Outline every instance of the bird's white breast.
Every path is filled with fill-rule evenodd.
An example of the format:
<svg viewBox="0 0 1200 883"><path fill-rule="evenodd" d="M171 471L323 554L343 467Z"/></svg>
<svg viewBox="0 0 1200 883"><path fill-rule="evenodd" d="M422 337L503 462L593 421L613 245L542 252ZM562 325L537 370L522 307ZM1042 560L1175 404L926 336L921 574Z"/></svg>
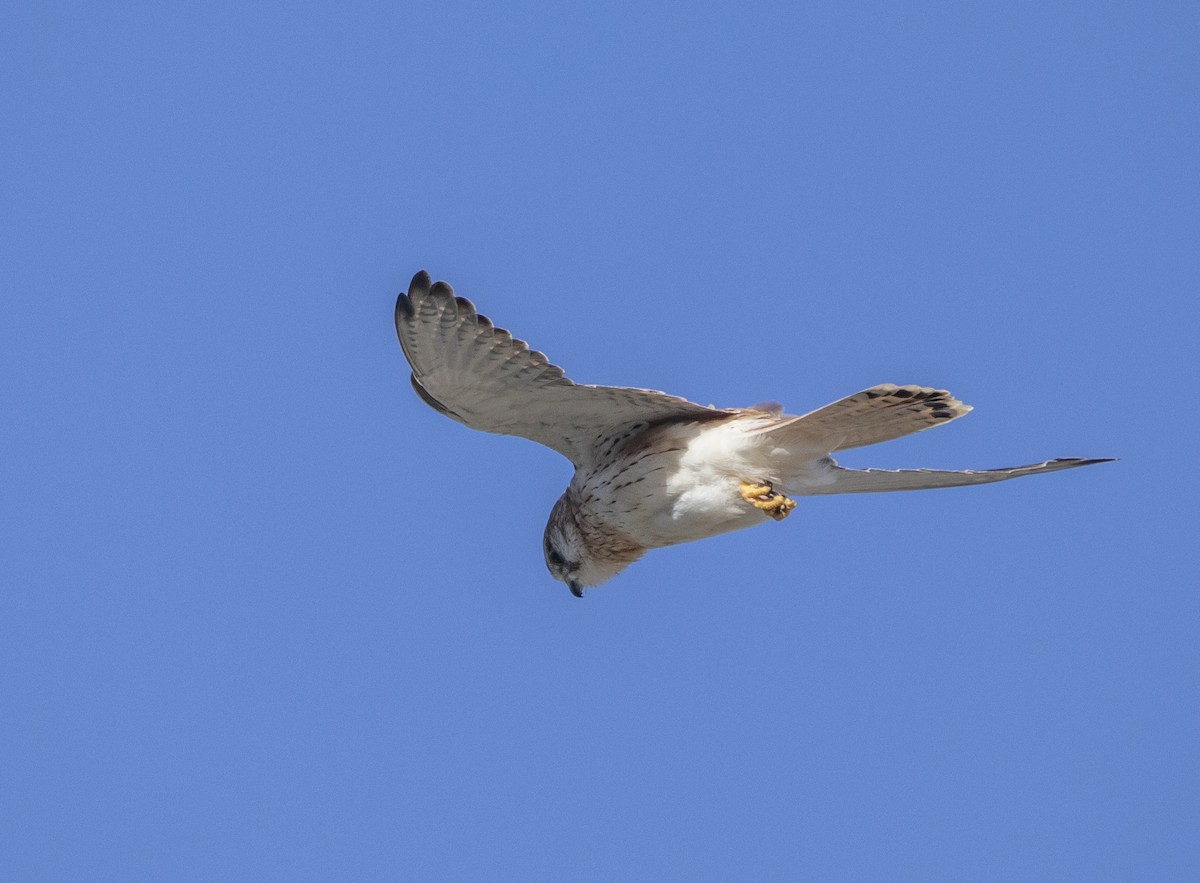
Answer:
<svg viewBox="0 0 1200 883"><path fill-rule="evenodd" d="M572 484L583 507L602 515L603 519L648 548L687 542L763 522L768 517L743 501L738 492L739 481L779 480L771 473L771 455L762 449L761 436L747 435L745 421L737 418L719 422L671 424L654 430L589 471L578 472Z"/></svg>

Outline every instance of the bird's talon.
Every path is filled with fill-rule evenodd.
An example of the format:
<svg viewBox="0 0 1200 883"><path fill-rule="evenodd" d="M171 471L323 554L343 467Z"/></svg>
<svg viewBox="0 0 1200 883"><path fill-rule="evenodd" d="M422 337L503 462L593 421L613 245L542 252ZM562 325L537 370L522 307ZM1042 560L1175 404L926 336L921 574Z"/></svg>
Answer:
<svg viewBox="0 0 1200 883"><path fill-rule="evenodd" d="M795 501L775 491L770 484L758 484L751 482L739 482L739 493L745 501L764 512L775 520L782 521L797 506Z"/></svg>
<svg viewBox="0 0 1200 883"><path fill-rule="evenodd" d="M753 504L756 500L769 497L775 492L770 484L758 484L744 481L739 483L739 487L740 493L744 500Z"/></svg>

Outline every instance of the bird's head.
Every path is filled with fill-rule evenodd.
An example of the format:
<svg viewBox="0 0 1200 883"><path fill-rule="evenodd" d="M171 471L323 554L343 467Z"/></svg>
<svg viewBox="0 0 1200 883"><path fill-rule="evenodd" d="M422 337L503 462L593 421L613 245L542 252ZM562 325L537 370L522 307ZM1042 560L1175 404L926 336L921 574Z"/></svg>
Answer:
<svg viewBox="0 0 1200 883"><path fill-rule="evenodd" d="M553 508L545 530L543 548L547 569L554 578L566 584L574 596L582 598L584 589L596 586L615 575L639 557L645 551L639 547L630 547L630 543L613 543L608 531L602 529L585 531L581 524L580 515L568 491L557 502Z"/></svg>

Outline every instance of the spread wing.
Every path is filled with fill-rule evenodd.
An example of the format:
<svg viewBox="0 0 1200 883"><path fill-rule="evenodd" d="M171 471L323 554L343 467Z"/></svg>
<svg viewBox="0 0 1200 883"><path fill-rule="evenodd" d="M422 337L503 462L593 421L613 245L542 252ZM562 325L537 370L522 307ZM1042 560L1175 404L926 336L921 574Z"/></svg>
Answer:
<svg viewBox="0 0 1200 883"><path fill-rule="evenodd" d="M471 302L456 295L444 281L434 284L423 270L415 275L406 294L399 294L394 318L400 344L412 370L411 382L418 395L434 409L470 427L488 432L525 437L554 449L579 465L596 443L626 425L667 420L712 420L733 413L699 405L661 392L631 388L583 385L572 382L546 357L478 313Z"/></svg>

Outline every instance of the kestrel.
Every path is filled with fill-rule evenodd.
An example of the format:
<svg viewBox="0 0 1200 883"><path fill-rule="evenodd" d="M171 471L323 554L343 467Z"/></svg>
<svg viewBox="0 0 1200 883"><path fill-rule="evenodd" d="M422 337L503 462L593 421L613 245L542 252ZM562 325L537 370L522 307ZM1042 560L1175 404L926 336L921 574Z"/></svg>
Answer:
<svg viewBox="0 0 1200 883"><path fill-rule="evenodd" d="M911 490L981 484L1099 463L1109 459L1063 458L1026 466L974 471L850 469L839 466L829 454L897 438L957 419L971 409L944 390L887 384L872 387L800 416L786 414L775 404L727 409L699 405L655 390L575 384L544 356L479 314L471 303L422 270L398 298L394 315L399 342L412 369L411 385L430 407L474 429L532 439L559 452L575 465L574 477L552 509L543 538L548 571L577 597L621 571L651 549L692 541L788 516L797 506L794 496Z"/></svg>

